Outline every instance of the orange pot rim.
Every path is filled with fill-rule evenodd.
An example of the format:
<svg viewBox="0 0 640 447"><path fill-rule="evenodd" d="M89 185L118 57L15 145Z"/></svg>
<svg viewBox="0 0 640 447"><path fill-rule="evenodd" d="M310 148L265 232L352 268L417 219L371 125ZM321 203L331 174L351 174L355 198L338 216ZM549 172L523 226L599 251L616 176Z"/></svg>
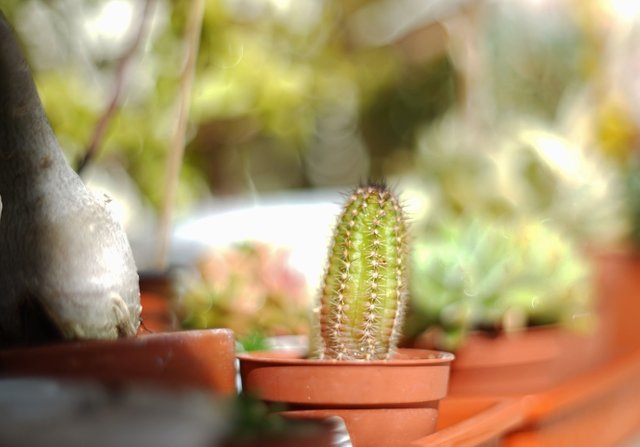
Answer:
<svg viewBox="0 0 640 447"><path fill-rule="evenodd" d="M400 365L407 366L413 365L444 364L453 362L455 356L451 353L441 351L412 348L402 348L397 350L396 354L389 360L345 360L309 359L301 357L299 353L287 351L270 350L242 353L237 355L238 359L259 363L277 365L306 365L329 366L333 367L342 365L347 366L364 366L369 365L373 366L392 367Z"/></svg>

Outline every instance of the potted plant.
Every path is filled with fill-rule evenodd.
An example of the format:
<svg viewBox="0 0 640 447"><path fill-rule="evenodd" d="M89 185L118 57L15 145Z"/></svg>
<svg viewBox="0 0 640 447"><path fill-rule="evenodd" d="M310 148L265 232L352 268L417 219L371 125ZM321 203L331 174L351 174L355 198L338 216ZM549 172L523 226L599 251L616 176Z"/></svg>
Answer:
<svg viewBox="0 0 640 447"><path fill-rule="evenodd" d="M371 184L356 189L348 198L336 226L318 306L315 310L309 353L307 358L289 352L263 351L239 355L243 391L260 395L266 401L289 405L284 415L295 418L322 418L335 415L343 418L355 446L405 445L434 431L438 412L438 401L446 395L451 354L427 350L395 349L401 332L407 298L407 225L398 201L384 184Z"/></svg>
<svg viewBox="0 0 640 447"><path fill-rule="evenodd" d="M135 335L139 324L140 308L137 271L126 235L110 211L107 200L91 193L67 163L46 117L35 85L13 31L0 11L0 156L4 160L0 166L0 286L3 291L0 321L0 345L36 344L54 340L95 338L108 339Z"/></svg>
<svg viewBox="0 0 640 447"><path fill-rule="evenodd" d="M407 334L419 336L413 343L417 346L453 350L456 354L456 361L452 368L451 393L505 393L538 391L586 368L598 360L599 342L592 276L589 262L564 237L543 223L525 221L517 223L476 220L472 222L456 221L444 226L437 233L421 232L416 238L412 261L413 277Z"/></svg>
<svg viewBox="0 0 640 447"><path fill-rule="evenodd" d="M174 387L208 388L228 395L235 393L235 346L232 331L225 329L135 336L140 322L139 278L126 234L108 209L108 201L89 192L65 159L43 109L36 87L11 27L0 12L0 157L3 161L0 165L0 282L3 292L0 308L0 376L47 376L92 379L110 383L147 382Z"/></svg>
<svg viewBox="0 0 640 447"><path fill-rule="evenodd" d="M290 265L287 251L265 243L255 242L245 242L224 248L210 250L197 261L194 269L182 272L177 281L181 291L180 297L176 304L176 310L183 328L200 329L224 326L233 330L237 340L246 350L265 349L267 337L288 335L307 336L309 324L309 296L304 276Z"/></svg>

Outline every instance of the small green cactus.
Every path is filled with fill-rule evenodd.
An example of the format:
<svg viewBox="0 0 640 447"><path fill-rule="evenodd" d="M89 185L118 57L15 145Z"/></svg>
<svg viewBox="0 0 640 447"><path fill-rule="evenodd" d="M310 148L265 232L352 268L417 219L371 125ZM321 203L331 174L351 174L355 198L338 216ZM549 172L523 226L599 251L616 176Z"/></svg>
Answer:
<svg viewBox="0 0 640 447"><path fill-rule="evenodd" d="M403 323L407 298L407 224L397 199L384 184L370 184L356 189L347 200L336 227L320 297L320 304L316 311L317 332L315 342L315 356L319 358L341 360L386 360L394 353Z"/></svg>

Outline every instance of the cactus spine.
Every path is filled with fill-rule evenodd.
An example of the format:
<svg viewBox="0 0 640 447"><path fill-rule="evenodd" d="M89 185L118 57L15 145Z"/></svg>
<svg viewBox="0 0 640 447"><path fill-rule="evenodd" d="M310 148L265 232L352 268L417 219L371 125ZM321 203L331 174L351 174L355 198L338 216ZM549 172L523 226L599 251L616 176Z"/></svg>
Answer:
<svg viewBox="0 0 640 447"><path fill-rule="evenodd" d="M320 358L342 360L378 360L387 359L394 353L403 323L407 296L406 260L407 252L407 225L401 208L395 196L383 185L374 184L357 188L347 200L336 227L320 297L320 307L316 310L320 333L317 339L316 356Z"/></svg>

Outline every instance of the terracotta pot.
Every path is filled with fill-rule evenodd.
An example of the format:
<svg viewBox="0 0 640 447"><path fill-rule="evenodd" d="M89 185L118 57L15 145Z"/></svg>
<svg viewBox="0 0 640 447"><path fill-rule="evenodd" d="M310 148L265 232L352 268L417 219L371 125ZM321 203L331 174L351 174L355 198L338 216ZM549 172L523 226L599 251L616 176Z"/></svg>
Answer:
<svg viewBox="0 0 640 447"><path fill-rule="evenodd" d="M640 345L640 331L638 327L638 315L640 315L640 252L630 249L621 249L617 250L599 251L592 250L591 253L597 275L597 283L603 332L607 345L606 350L613 357L633 351Z"/></svg>
<svg viewBox="0 0 640 447"><path fill-rule="evenodd" d="M142 323L137 334L141 335L151 333L175 331L179 328L178 321L173 306L176 295L174 287L174 280L171 274L167 272L155 272L153 273L141 273L139 281L140 289L140 297L142 308L141 317Z"/></svg>
<svg viewBox="0 0 640 447"><path fill-rule="evenodd" d="M46 346L0 350L0 376L28 376L93 379L110 384L147 383L172 388L195 388L212 390L225 395L233 395L236 391L235 344L233 332L228 329L211 329L146 335L110 341L95 341L69 342Z"/></svg>
<svg viewBox="0 0 640 447"><path fill-rule="evenodd" d="M243 390L257 394L266 401L288 404L289 409L282 413L290 418L307 419L321 419L330 416L339 416L344 420L354 446L405 446L411 441L430 434L435 430L438 414L438 403L446 394L452 354L427 350L401 349L392 360L367 362L307 360L291 353L270 351L239 355Z"/></svg>
<svg viewBox="0 0 640 447"><path fill-rule="evenodd" d="M452 363L449 394L453 396L475 395L494 396L526 394L545 390L595 366L601 359L602 341L596 334L582 335L558 326L544 326L511 333L503 333L496 336L481 332L473 332L456 353L456 360ZM419 338L415 345L422 348Z"/></svg>

